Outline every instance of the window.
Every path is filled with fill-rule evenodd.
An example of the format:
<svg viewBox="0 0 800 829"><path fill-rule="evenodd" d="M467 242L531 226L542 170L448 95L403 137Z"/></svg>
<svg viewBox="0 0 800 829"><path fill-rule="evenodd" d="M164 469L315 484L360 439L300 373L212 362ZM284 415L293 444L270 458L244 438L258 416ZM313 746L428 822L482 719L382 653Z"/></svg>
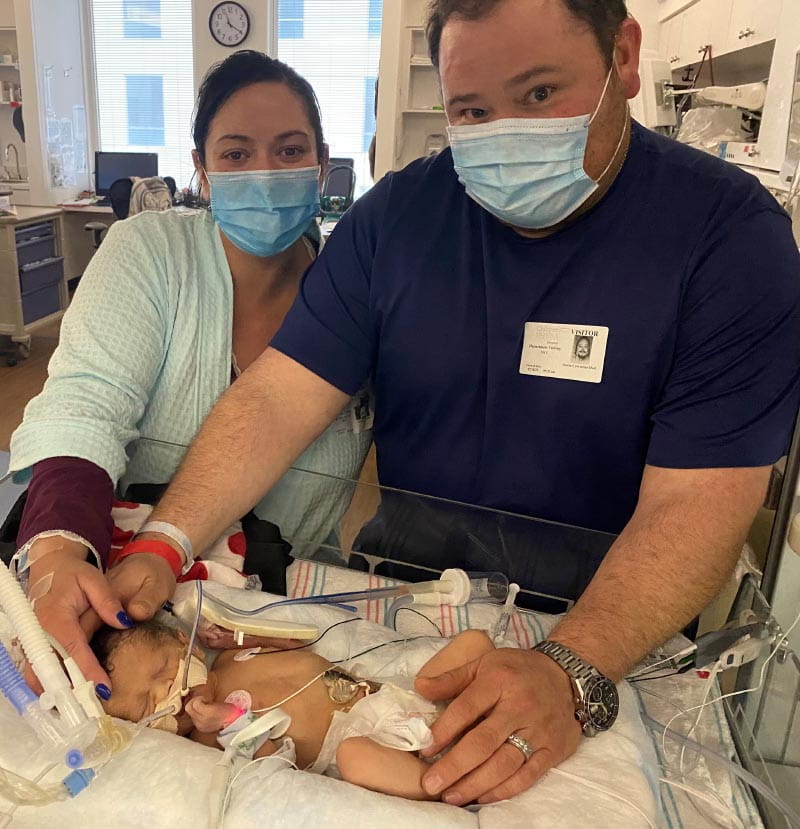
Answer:
<svg viewBox="0 0 800 829"><path fill-rule="evenodd" d="M160 15L160 0L123 0L123 33L125 38L140 39L161 38Z"/></svg>
<svg viewBox="0 0 800 829"><path fill-rule="evenodd" d="M91 15L97 102L98 150L119 152L136 152L151 151L159 153L159 174L173 176L180 187L188 185L193 173L190 132L194 102L192 26L192 1L186 0L89 0Z"/></svg>
<svg viewBox="0 0 800 829"><path fill-rule="evenodd" d="M376 0L309 0L297 4L292 0L277 0L279 22L278 57L294 68L312 84L320 101L325 137L332 157L353 158L357 177L356 194L361 196L371 185L367 151L375 130L374 107L374 92L380 53L380 33L382 4ZM298 5L302 9L302 33L300 37L285 36L282 21L287 20L296 12Z"/></svg>
<svg viewBox="0 0 800 829"><path fill-rule="evenodd" d="M364 103L363 150L367 151L369 147L376 130L375 104L376 86L376 77L364 77Z"/></svg>
<svg viewBox="0 0 800 829"><path fill-rule="evenodd" d="M304 10L304 0L281 0L279 4L279 39L299 39L303 38L304 32L304 22L303 18Z"/></svg>
<svg viewBox="0 0 800 829"><path fill-rule="evenodd" d="M163 76L157 75L126 75L127 118L128 122L128 144L132 146L145 147L164 147L164 121Z"/></svg>
<svg viewBox="0 0 800 829"><path fill-rule="evenodd" d="M371 37L375 36L379 38L381 34L382 16L382 8L383 0L370 0L369 5L368 32Z"/></svg>

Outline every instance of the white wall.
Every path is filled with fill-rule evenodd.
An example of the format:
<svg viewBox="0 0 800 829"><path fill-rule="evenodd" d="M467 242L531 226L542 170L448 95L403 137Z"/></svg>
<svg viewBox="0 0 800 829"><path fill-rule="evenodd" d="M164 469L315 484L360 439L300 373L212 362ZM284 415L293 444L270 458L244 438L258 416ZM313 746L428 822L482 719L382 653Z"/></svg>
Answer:
<svg viewBox="0 0 800 829"><path fill-rule="evenodd" d="M643 38L642 49L658 50L658 27L659 5L652 0L628 0L628 9L631 15L640 23L643 33Z"/></svg>
<svg viewBox="0 0 800 829"><path fill-rule="evenodd" d="M194 64L195 86L198 88L206 72L211 65L223 59L237 49L252 49L269 53L272 27L267 3L262 0L245 0L241 3L250 16L250 31L246 39L234 49L222 46L213 39L209 29L209 15L220 0L193 0Z"/></svg>

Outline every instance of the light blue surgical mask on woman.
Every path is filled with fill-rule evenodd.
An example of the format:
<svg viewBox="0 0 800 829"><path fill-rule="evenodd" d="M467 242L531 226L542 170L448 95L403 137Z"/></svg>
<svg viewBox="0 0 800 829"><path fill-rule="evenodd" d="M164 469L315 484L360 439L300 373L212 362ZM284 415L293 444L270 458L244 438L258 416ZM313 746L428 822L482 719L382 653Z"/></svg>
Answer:
<svg viewBox="0 0 800 829"><path fill-rule="evenodd" d="M259 170L207 173L210 188L211 210L213 218L227 238L240 250L261 257L273 256L289 248L303 233L318 214L320 207L319 184L320 166L295 169Z"/></svg>
<svg viewBox="0 0 800 829"><path fill-rule="evenodd" d="M599 102L592 114L566 118L509 118L476 125L450 126L448 132L456 172L470 197L502 221L525 229L544 229L556 225L574 213L598 189L598 181L608 172L617 156L626 132L627 118L616 150L610 162L597 181L587 175L583 168L589 129L604 100L614 67L608 74Z"/></svg>

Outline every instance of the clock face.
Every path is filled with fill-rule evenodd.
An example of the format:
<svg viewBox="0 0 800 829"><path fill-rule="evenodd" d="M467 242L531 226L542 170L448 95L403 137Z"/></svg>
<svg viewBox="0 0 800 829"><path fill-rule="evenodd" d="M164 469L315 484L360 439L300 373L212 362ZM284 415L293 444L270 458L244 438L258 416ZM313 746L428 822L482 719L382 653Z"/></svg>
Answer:
<svg viewBox="0 0 800 829"><path fill-rule="evenodd" d="M589 681L586 690L586 703L591 724L597 730L607 730L616 720L619 710L619 699L617 689L612 681L604 677L597 677Z"/></svg>
<svg viewBox="0 0 800 829"><path fill-rule="evenodd" d="M250 20L247 12L238 2L222 2L215 6L209 17L209 27L212 35L217 42L224 46L236 46L243 42L249 33Z"/></svg>

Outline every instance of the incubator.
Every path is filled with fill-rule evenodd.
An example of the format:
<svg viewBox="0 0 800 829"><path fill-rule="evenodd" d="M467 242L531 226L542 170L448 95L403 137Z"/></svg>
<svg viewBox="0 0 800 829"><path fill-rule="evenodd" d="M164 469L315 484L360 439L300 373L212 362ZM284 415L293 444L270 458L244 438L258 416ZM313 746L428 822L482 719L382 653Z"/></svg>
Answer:
<svg viewBox="0 0 800 829"><path fill-rule="evenodd" d="M192 629L208 623L233 631L234 636L284 636L349 667L354 657L373 666L396 665L399 648L424 645L472 626L488 631L497 645L530 647L544 637L558 614L568 609L586 577L586 562L602 556L614 539L609 535L339 479L305 470L291 470L285 484L329 513L336 531L309 556L295 561L286 572L282 598L251 590L222 589L211 581L184 587L172 610ZM769 648L735 671L722 674L704 701L694 666L682 673L687 656L657 665L691 646L685 639L668 644L630 685L642 714L640 750L655 753L651 782L657 803L675 825L728 826L720 815L739 810L748 826L794 826L791 799L799 789L797 747L800 743L800 663L788 647L766 662ZM145 789L149 773L132 764L150 751L167 751L167 744L153 739L183 741L105 718L91 688L68 660L60 665L16 583L4 567L0 575L0 641L10 648L9 627L22 641L46 691L40 698L26 688L4 651L0 651L0 683L11 704L0 698L0 730L23 720L40 753L35 763L29 755L23 764L6 740L0 747L0 812L0 828L12 804L58 804L60 822L73 819L82 800L103 825L119 820L110 804L108 785L130 766ZM241 799L242 761L233 750L211 770L206 790L215 793L217 807ZM567 768L553 796L565 813L576 808L580 788L589 799L603 799L588 783L589 775ZM759 625L766 631L770 608L749 595L729 621L735 626ZM150 720L171 715L190 684L187 661L172 698ZM755 686L765 664L765 680L759 692L729 698L722 704L703 707L717 695ZM207 755L188 742L179 749L195 758L184 770L194 780ZM148 808L166 808L154 790L147 789L148 804L137 802L144 823ZM30 809L17 807L14 824L36 826ZM742 762L759 780L748 779L748 794L741 786ZM290 542L306 552L312 539L303 539L302 530ZM602 788L613 787L613 766L600 777ZM629 793L657 826L662 819ZM182 803L182 815L191 821L195 803ZM690 733L697 707L704 708L698 729ZM663 729L679 710L696 710ZM461 563L460 569L437 566L443 558ZM688 820L699 808L706 816L704 824ZM133 793L114 793L131 808ZM377 628L386 632L375 641L366 635ZM700 795L725 803L712 809ZM289 768L288 760L276 758L271 765ZM208 816L210 799L203 797L201 810ZM737 757L732 768L721 762L723 757ZM174 771L154 770L153 781ZM630 741L634 732L623 729L618 736ZM233 817L224 826L248 825ZM180 763L173 763L175 775L184 773ZM543 810L533 791L530 802Z"/></svg>

